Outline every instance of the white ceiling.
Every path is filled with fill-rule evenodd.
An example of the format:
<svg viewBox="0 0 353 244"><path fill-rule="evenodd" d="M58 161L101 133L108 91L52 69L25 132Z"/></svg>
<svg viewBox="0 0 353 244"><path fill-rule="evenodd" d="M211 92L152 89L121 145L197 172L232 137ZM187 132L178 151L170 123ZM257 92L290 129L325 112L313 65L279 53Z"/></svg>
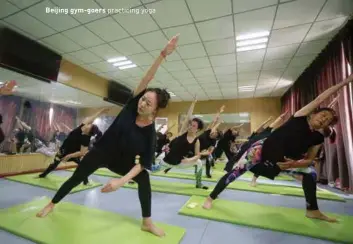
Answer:
<svg viewBox="0 0 353 244"><path fill-rule="evenodd" d="M22 33L60 53L67 59L100 76L118 81L132 88L136 86L141 78L170 37L177 33L181 34L177 52L170 56L158 71L151 85L165 87L177 95L173 101L191 100L196 92L199 100L211 100L237 98L279 96L283 94L344 24L353 11L353 0L347 0L156 0L8 0L3 2L0 11L0 21L5 25ZM53 14L45 14L45 7L94 9L125 8L152 9L156 13L148 14ZM258 31L270 31L268 47L260 50L236 53L235 48L235 36ZM107 58L125 55L139 67L122 71L106 62ZM238 87L246 85L256 85L256 92L239 92Z"/></svg>
<svg viewBox="0 0 353 244"><path fill-rule="evenodd" d="M14 95L34 99L40 101L48 102L56 104L60 104L68 107L81 108L94 107L115 106L112 104L104 101L102 98L71 87L65 85L60 83L55 82L49 83L32 78L10 70L5 69L0 67L0 82L5 82L11 80L15 80L17 84Z"/></svg>

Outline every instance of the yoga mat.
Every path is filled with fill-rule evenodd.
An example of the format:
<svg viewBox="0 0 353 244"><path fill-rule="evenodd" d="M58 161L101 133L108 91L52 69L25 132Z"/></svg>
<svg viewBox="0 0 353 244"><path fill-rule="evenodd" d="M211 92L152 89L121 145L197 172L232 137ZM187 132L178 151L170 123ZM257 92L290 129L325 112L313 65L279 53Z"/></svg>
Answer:
<svg viewBox="0 0 353 244"><path fill-rule="evenodd" d="M48 202L49 198L40 198L27 203L0 210L0 228L38 243L51 244L62 244L66 243L85 244L111 243L128 244L156 244L160 243L171 244L176 244L180 242L185 233L185 229L175 226L158 223L156 224L166 232L166 236L161 238L140 230L141 221L139 220L113 213L66 202L62 202L56 206L55 210L45 218L37 218L35 214L41 210Z"/></svg>
<svg viewBox="0 0 353 244"><path fill-rule="evenodd" d="M304 197L304 193L302 189L298 187L288 186L269 184L259 184L255 187L250 186L249 182L241 181L235 181L228 186L227 189L247 191L258 192L263 193L284 195ZM156 192L170 193L174 194L185 195L195 195L206 196L210 193L202 189L196 189L194 184L181 183L175 182L167 182L155 180L151 180L152 190ZM318 188L317 194L317 198L321 199L339 201L345 202L345 199L335 194L328 191L320 191ZM171 172L165 175L162 171L162 173L155 173L151 175L158 176L168 177L168 174L170 178L190 179L194 180L195 178L193 174L175 173ZM94 173L99 175L119 178L120 176L112 172L107 169L103 168L98 170ZM133 188L137 188L137 184L133 185L127 185L124 187ZM203 181L207 181L207 178L203 178ZM212 187L209 189L213 189Z"/></svg>
<svg viewBox="0 0 353 244"><path fill-rule="evenodd" d="M190 173L186 173L176 172L171 171L166 174L162 171L161 172L153 173L150 175L161 177L171 178L186 179L191 180L195 180L195 175ZM218 180L226 173L218 171L213 171L212 176L212 178L208 178L205 176L203 176L202 180L208 182L218 182ZM263 183L257 182L258 185L273 185L275 184L267 183ZM301 187L296 185L290 185L292 186L287 186L290 187ZM238 179L244 178L243 176Z"/></svg>
<svg viewBox="0 0 353 244"><path fill-rule="evenodd" d="M111 177L120 178L121 176L113 172L106 168L101 168L97 170L93 173L96 175L105 176ZM68 171L72 171L72 172L76 170L76 168L71 168L73 169L68 169Z"/></svg>
<svg viewBox="0 0 353 244"><path fill-rule="evenodd" d="M38 178L38 173L36 174L31 174L19 175L8 177L6 177L6 179L18 182L27 184L44 188L52 190L58 190L61 186L68 178L69 177L63 177L52 174L49 175L45 178ZM90 180L90 184L86 186L82 184L81 184L73 189L70 193L73 193L85 190L94 188L102 185L102 183L100 183L94 182Z"/></svg>
<svg viewBox="0 0 353 244"><path fill-rule="evenodd" d="M327 214L331 217L337 217L340 222L338 223L330 223L323 221L306 218L304 209L298 209L274 206L268 206L245 202L230 201L219 199L215 200L211 210L206 210L202 208L205 197L192 196L184 206L179 210L179 214L184 215L219 221L271 230L295 234L333 241L338 242L353 243L352 227L353 225L353 216L348 216L332 214Z"/></svg>
<svg viewBox="0 0 353 244"><path fill-rule="evenodd" d="M224 163L216 163L215 166L214 170L212 174L216 172L214 171L222 172L223 174L225 165ZM275 180L290 181L294 181L294 180L291 176L285 175L280 175L276 177ZM248 178L252 179L254 174L250 172L246 172L240 177L244 178ZM258 177L261 178L261 177L262 176ZM264 178L263 176L262 178Z"/></svg>
<svg viewBox="0 0 353 244"><path fill-rule="evenodd" d="M234 182L229 185L228 184L227 190L228 189L257 192L263 193L274 194L304 197L304 193L302 188L290 187L292 186L275 185L257 184L257 186L255 187L250 186L248 182L240 181L234 181ZM327 191L323 191L319 189L317 189L317 198L320 199L330 200L337 201L345 202L345 199L331 192Z"/></svg>
<svg viewBox="0 0 353 244"><path fill-rule="evenodd" d="M212 192L213 187L211 187L207 190L201 189L197 189L194 184L183 183L177 182L172 182L155 180L151 180L152 191L156 192L169 193L181 195L188 195L207 196ZM237 181L229 185L227 189L239 190L260 192L263 193L269 193L283 195L295 196L304 197L304 193L301 188L297 188L281 186L273 186L267 185L263 186L251 187L248 182ZM317 191L317 199L324 199L329 200L340 201L345 202L344 198L329 192L323 191ZM123 187L137 189L137 183L133 184L127 184Z"/></svg>

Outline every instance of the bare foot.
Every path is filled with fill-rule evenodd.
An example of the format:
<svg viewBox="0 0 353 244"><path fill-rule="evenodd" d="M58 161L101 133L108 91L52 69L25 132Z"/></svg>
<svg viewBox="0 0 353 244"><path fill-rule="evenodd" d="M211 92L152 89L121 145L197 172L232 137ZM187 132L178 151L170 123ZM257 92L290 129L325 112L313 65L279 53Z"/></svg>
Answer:
<svg viewBox="0 0 353 244"><path fill-rule="evenodd" d="M54 204L50 202L47 206L46 206L39 212L38 212L36 216L38 217L42 217L41 218L45 217L50 213L52 212L55 206Z"/></svg>
<svg viewBox="0 0 353 244"><path fill-rule="evenodd" d="M153 224L149 224L147 225L143 224L141 227L141 230L152 233L153 234L159 237L161 237L165 236L165 232L164 231Z"/></svg>
<svg viewBox="0 0 353 244"><path fill-rule="evenodd" d="M212 199L209 197L208 196L203 205L204 210L205 209L211 209L212 207L212 205L213 199Z"/></svg>
<svg viewBox="0 0 353 244"><path fill-rule="evenodd" d="M338 220L334 218L331 218L323 214L323 213L318 210L311 211L307 210L306 215L306 217L310 218L317 219L329 222L338 222Z"/></svg>
<svg viewBox="0 0 353 244"><path fill-rule="evenodd" d="M257 186L257 183L252 181L250 184L250 186L255 187Z"/></svg>

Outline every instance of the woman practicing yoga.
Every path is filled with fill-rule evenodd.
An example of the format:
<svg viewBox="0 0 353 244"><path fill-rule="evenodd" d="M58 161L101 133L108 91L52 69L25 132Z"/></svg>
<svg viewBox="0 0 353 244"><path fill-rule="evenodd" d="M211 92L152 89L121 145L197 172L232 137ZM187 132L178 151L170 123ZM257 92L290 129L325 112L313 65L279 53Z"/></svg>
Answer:
<svg viewBox="0 0 353 244"><path fill-rule="evenodd" d="M174 122L171 127L168 127L166 131L163 133L160 132L160 130L165 126L163 125L157 130L157 134L156 157L158 157L163 152L163 148L170 143L170 139L171 139L173 135L171 131L170 133L170 129L171 129L175 126Z"/></svg>
<svg viewBox="0 0 353 244"><path fill-rule="evenodd" d="M221 137L222 133L221 132L218 128L221 123L219 120L220 115L224 110L224 106L222 106L218 113L216 115L213 121L208 127L201 135L197 137L200 143L200 158L203 164L205 163L206 167L206 176L209 178L213 177L210 175L211 163L210 157L212 154L214 150L217 140ZM173 168L169 168L164 170L165 173L167 173ZM197 168L195 168L195 174L197 174Z"/></svg>
<svg viewBox="0 0 353 244"><path fill-rule="evenodd" d="M172 140L167 149L167 153L162 153L154 166L152 170L154 172L165 170L169 170L171 168L188 168L196 166L196 171L195 175L196 181L196 188L208 189L208 187L202 185L202 162L200 159L200 142L197 137L197 133L203 129L204 125L202 121L198 118L192 118L194 107L196 103L196 98L191 105L188 112L178 136Z"/></svg>
<svg viewBox="0 0 353 244"><path fill-rule="evenodd" d="M91 137L95 136L101 133L97 126L98 125L93 124L94 120L109 110L107 109L103 109L98 112L90 117L83 120L82 124L70 132L68 136L64 141L62 145L56 155L55 154L54 162L48 166L48 167L44 172L39 175L39 178L45 178L48 174L56 169L61 162L65 162L72 161L79 165L82 157L87 153L89 144L90 144ZM88 178L84 178L83 182L86 186L88 183Z"/></svg>
<svg viewBox="0 0 353 244"><path fill-rule="evenodd" d="M275 128L279 127L283 117L286 114L283 114L277 118L270 126L265 127L272 119L272 117L269 118L258 127L260 128L257 129L247 138L248 140L240 146L239 150L236 153L232 159L227 162L227 166L226 167L233 169L234 165L240 160L245 152L250 148L253 143L259 140L267 137L271 133L273 128Z"/></svg>
<svg viewBox="0 0 353 244"><path fill-rule="evenodd" d="M159 88L146 88L153 78L158 68L167 55L170 55L176 47L179 36L174 36L168 43L154 63L143 78L133 94L133 98L131 98L101 138L85 156L69 180L63 184L49 204L36 215L42 218L52 211L55 205L59 202L75 187L99 168L105 167L118 174L124 177L112 179L102 188L101 192L111 192L116 190L124 185L132 179L138 184L138 193L142 210L143 221L142 222L142 230L150 232L158 236L163 236L165 232L153 224L151 217L151 188L149 176L147 170L151 169L155 151L156 134L154 120L159 109L167 106L170 96L168 92Z"/></svg>
<svg viewBox="0 0 353 244"><path fill-rule="evenodd" d="M226 156L228 161L224 170L228 172L232 169L230 166L229 161L233 158L234 154L235 153L231 151L231 145L236 139L239 135L239 129L244 125L242 124L240 125L231 127L225 131L223 136L218 142L213 154L214 161L216 161L222 154L224 152Z"/></svg>
<svg viewBox="0 0 353 244"><path fill-rule="evenodd" d="M264 129L265 133L260 133L254 137L252 139L251 143L247 149L246 150L254 143L259 140L261 140L267 138L270 134L272 132L281 125L284 121L284 119L288 111L286 111L286 112L276 119L276 121L271 124L269 128ZM324 138L330 137L331 139L335 135L333 129L331 131L331 127L328 127L323 129L319 130L320 133L324 135ZM254 174L254 175L250 184L250 186L256 187L256 182L259 176L259 175ZM338 95L327 107L331 108L336 104L338 100ZM297 174L296 176L292 170L291 175L298 179ZM268 131L266 134L266 130Z"/></svg>
<svg viewBox="0 0 353 244"><path fill-rule="evenodd" d="M317 109L324 101L340 89L353 81L353 74L347 78L347 79L323 92L313 101L298 111L283 125L272 133L265 139L257 141L251 146L246 155L246 163L237 165L232 171L226 174L220 179L215 188L206 200L203 207L210 210L213 201L228 185L248 170L256 174L273 180L281 171L299 169L302 179L302 184L306 201L306 216L309 218L314 218L332 222L337 220L326 216L319 211L316 196L316 175L314 170L310 166L315 158L320 147L324 140L324 136L321 131L337 122L336 112L330 108L323 108Z"/></svg>

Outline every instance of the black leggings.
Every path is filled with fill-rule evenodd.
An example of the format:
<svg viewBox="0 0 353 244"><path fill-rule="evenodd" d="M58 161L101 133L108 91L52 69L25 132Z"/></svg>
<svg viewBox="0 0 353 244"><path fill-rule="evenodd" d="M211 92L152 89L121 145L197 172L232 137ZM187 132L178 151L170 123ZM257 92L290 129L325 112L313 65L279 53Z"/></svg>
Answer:
<svg viewBox="0 0 353 244"><path fill-rule="evenodd" d="M57 168L61 161L66 155L62 154L59 152L55 155L53 163L49 165L47 169L41 174L38 176L42 178L46 177L46 176ZM78 158L73 158L69 160L72 161L79 165L80 165L80 159ZM88 178L86 178L83 180L84 184L88 184Z"/></svg>
<svg viewBox="0 0 353 244"><path fill-rule="evenodd" d="M318 210L318 207L316 193L316 175L304 173L302 173L303 177L302 184L302 188L303 188L306 201L306 206L307 210ZM224 175L218 182L216 186L210 195L211 199L216 199L223 190L231 183L247 171L248 170L244 167L243 169L236 168ZM263 163L259 163L262 164L260 168L266 168L265 164Z"/></svg>
<svg viewBox="0 0 353 244"><path fill-rule="evenodd" d="M208 155L205 159L206 164L205 162L206 170L206 175L209 177L211 177L211 167L212 161L210 160L209 159Z"/></svg>
<svg viewBox="0 0 353 244"><path fill-rule="evenodd" d="M120 175L125 175L127 172L118 167L120 162L116 162L116 164L104 165L99 162L108 162L108 159L101 154L92 150L85 156L73 174L60 188L52 200L52 203L56 204L62 200L70 191L81 183L85 179L99 168L106 167L110 170ZM146 218L151 216L151 188L149 175L147 171L144 170L133 179L138 185L138 193L142 210L142 217Z"/></svg>
<svg viewBox="0 0 353 244"><path fill-rule="evenodd" d="M247 142L243 144L236 154L232 157L231 158L226 164L225 168L224 169L225 171L230 172L233 168L235 163L237 163L251 146L252 144L251 142Z"/></svg>

